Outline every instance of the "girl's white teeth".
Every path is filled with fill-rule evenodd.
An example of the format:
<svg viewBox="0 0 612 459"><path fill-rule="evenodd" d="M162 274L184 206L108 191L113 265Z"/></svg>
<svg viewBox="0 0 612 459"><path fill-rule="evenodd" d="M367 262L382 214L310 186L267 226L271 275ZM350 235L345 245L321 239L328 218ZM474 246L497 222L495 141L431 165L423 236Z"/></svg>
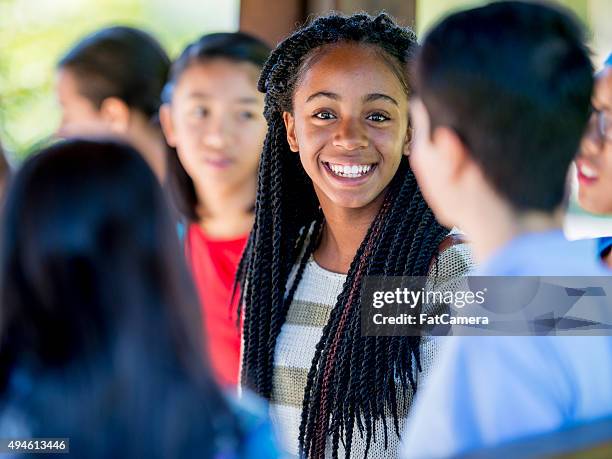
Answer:
<svg viewBox="0 0 612 459"><path fill-rule="evenodd" d="M597 172L593 169L583 164L580 168L582 174L588 178L596 178L597 176Z"/></svg>
<svg viewBox="0 0 612 459"><path fill-rule="evenodd" d="M343 165L327 163L334 174L344 177L354 178L362 176L368 173L372 167L372 165Z"/></svg>

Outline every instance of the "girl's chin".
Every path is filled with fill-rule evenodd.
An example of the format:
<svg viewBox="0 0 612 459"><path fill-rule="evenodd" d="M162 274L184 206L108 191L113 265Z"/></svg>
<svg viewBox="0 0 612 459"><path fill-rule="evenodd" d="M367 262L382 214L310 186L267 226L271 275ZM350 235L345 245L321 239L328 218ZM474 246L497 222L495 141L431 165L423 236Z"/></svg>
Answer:
<svg viewBox="0 0 612 459"><path fill-rule="evenodd" d="M334 207L339 208L355 210L364 209L368 208L373 205L380 193L374 196L365 195L353 196L347 196L343 193L336 193L334 194L328 195L328 200Z"/></svg>
<svg viewBox="0 0 612 459"><path fill-rule="evenodd" d="M601 196L591 196L590 193L580 193L578 201L580 207L590 213L598 215L612 215L612 198L606 200L601 198Z"/></svg>

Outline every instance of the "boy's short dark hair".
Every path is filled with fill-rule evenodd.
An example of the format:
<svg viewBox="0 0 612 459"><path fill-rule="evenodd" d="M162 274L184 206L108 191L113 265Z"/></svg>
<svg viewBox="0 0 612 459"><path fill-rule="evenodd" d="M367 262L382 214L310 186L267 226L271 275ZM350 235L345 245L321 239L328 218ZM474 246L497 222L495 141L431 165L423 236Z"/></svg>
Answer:
<svg viewBox="0 0 612 459"><path fill-rule="evenodd" d="M566 12L550 6L510 1L496 3L450 15L429 32L419 53L414 74L416 92L426 107L430 117L432 130L438 126L448 126L456 131L496 191L518 210L553 210L564 200L567 171L577 149L589 116L593 79L593 71L581 26Z"/></svg>

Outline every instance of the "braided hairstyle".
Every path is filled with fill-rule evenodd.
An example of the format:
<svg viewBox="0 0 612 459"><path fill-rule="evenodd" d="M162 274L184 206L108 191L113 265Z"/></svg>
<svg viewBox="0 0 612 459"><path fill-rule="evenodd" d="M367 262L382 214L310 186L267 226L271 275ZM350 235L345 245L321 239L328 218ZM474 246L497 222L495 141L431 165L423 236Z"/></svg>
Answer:
<svg viewBox="0 0 612 459"><path fill-rule="evenodd" d="M408 93L407 66L417 48L416 36L411 30L397 26L390 17L383 13L375 17L365 14L346 16L336 14L320 17L287 38L273 51L264 68L259 81L259 90L265 93L265 116L269 124L260 164L255 223L238 270L244 314L242 384L269 399L272 391L273 357L277 338L308 260L317 246L324 220L312 183L302 167L298 156L290 151L282 113L292 111L292 99L296 85L314 55L327 45L350 42L378 48L383 56L401 70L396 73ZM299 440L301 453L308 457L323 457L329 436L333 446L333 456L337 458L340 440L350 456L354 425L367 436L366 455L374 435L374 421L383 420L385 448L387 444L387 416L391 413L396 433L399 437L399 418L406 408L408 390L416 390L415 375L420 366L418 337L363 337L360 333L360 293L363 277L370 275L401 276L425 276L438 247L448 231L438 223L422 197L405 156L389 187L382 206L355 255L342 290L318 345L309 374L304 398ZM398 388L404 396L397 399Z"/></svg>

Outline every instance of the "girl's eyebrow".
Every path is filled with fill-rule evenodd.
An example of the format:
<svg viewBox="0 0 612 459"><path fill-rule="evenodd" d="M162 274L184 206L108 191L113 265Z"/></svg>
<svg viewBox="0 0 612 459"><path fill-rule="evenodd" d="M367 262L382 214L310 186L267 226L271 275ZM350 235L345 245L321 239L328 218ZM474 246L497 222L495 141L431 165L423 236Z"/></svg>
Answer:
<svg viewBox="0 0 612 459"><path fill-rule="evenodd" d="M188 94L189 99L190 98L194 98L207 99L211 97L210 95L199 91L193 91Z"/></svg>
<svg viewBox="0 0 612 459"><path fill-rule="evenodd" d="M378 100L385 100L392 103L397 106L399 106L398 102L393 98L385 94L379 93L371 93L373 94L368 94L363 97L363 102L372 102ZM332 92L323 91L319 91L307 97L306 103L307 103L318 97L324 97L329 98L335 100L341 100L340 95Z"/></svg>
<svg viewBox="0 0 612 459"><path fill-rule="evenodd" d="M374 94L369 94L363 97L364 102L370 102L382 99L392 103L397 106L399 106L398 102L393 98L392 97L385 94L377 93L372 93Z"/></svg>
<svg viewBox="0 0 612 459"><path fill-rule="evenodd" d="M335 100L339 100L341 99L339 95L335 93L324 91L319 91L307 97L306 103L307 103L318 97L326 97Z"/></svg>

